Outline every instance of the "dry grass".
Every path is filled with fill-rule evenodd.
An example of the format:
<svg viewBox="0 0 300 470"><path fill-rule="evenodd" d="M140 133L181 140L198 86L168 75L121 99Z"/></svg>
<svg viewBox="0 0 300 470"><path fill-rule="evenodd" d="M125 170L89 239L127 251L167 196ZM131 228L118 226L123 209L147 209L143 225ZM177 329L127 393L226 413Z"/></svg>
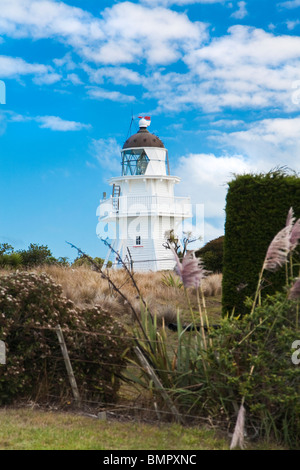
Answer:
<svg viewBox="0 0 300 470"><path fill-rule="evenodd" d="M77 306L81 307L98 304L115 315L126 323L131 321L131 312L129 307L112 289L106 280L102 278L100 274L89 268L83 267L74 268L70 267L50 266L45 265L34 269L35 272L40 273L44 272L50 276L54 282L61 285L65 296L74 302ZM141 292L152 314L156 314L159 319L164 318L166 323L176 322L177 310L184 314L187 309L186 300L183 289L165 285L162 281L163 276L166 272L150 272L146 273L136 273L135 278ZM113 280L134 306L138 313L141 307L141 303L136 291L127 273L123 270L114 271L110 270L110 275ZM219 309L221 290L222 274L212 274L203 281L203 290L209 304L214 302L215 297L218 304L217 309ZM196 296L191 289L190 294L191 302L196 306ZM0 275L8 272L1 270ZM172 271L172 275L175 279L176 275Z"/></svg>
<svg viewBox="0 0 300 470"><path fill-rule="evenodd" d="M212 274L206 278L203 283L203 290L206 297L216 296L220 296L222 293L222 274Z"/></svg>

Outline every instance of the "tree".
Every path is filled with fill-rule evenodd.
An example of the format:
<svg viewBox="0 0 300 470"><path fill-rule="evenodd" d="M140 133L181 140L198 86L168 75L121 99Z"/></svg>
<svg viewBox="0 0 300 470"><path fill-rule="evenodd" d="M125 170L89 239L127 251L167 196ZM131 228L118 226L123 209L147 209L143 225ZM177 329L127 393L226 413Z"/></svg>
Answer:
<svg viewBox="0 0 300 470"><path fill-rule="evenodd" d="M4 254L10 254L14 252L14 250L13 246L12 246L7 243L0 243L0 256L2 256Z"/></svg>
<svg viewBox="0 0 300 470"><path fill-rule="evenodd" d="M48 246L41 245L35 244L30 244L27 250L21 250L18 252L22 258L22 264L26 267L38 266L45 264L54 264L57 260L52 254Z"/></svg>
<svg viewBox="0 0 300 470"><path fill-rule="evenodd" d="M185 254L187 250L188 245L200 239L201 238L194 238L192 232L183 232L184 237L181 243L177 235L175 234L174 229L173 229L166 231L164 236L165 236L166 241L162 244L165 248L169 249L173 248L178 255L179 257L183 257Z"/></svg>
<svg viewBox="0 0 300 470"><path fill-rule="evenodd" d="M67 257L60 257L56 260L56 264L57 264L64 267L69 267L70 265L69 258Z"/></svg>
<svg viewBox="0 0 300 470"><path fill-rule="evenodd" d="M83 256L78 256L74 261L72 265L72 267L78 267L82 266L94 269L94 265L93 264L90 260ZM94 257L96 258L91 258L94 262L98 264L101 269L104 263L104 259L99 257ZM112 266L112 262L110 260L107 265L107 267L111 267Z"/></svg>
<svg viewBox="0 0 300 470"><path fill-rule="evenodd" d="M196 252L196 256L201 258L203 262L206 269L215 273L222 272L223 266L223 257L224 235L210 241L203 247Z"/></svg>
<svg viewBox="0 0 300 470"><path fill-rule="evenodd" d="M7 243L1 243L0 246L0 267L4 268L8 267L12 268L16 268L22 265L22 258L20 254L15 252L13 246L12 246Z"/></svg>

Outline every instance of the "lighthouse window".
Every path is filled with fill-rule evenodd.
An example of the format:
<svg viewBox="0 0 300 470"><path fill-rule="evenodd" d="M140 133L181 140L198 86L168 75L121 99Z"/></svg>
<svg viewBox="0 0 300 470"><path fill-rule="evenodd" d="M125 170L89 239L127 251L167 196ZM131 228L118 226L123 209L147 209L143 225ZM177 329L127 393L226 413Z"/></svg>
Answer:
<svg viewBox="0 0 300 470"><path fill-rule="evenodd" d="M144 154L143 154L138 158L136 166L136 175L141 175L145 174L146 168L147 170L148 161L147 156Z"/></svg>
<svg viewBox="0 0 300 470"><path fill-rule="evenodd" d="M136 245L141 245L141 236L137 236L136 239Z"/></svg>
<svg viewBox="0 0 300 470"><path fill-rule="evenodd" d="M122 176L131 175L141 175L145 174L149 161L148 157L143 149L130 149L132 150L127 150L122 153Z"/></svg>

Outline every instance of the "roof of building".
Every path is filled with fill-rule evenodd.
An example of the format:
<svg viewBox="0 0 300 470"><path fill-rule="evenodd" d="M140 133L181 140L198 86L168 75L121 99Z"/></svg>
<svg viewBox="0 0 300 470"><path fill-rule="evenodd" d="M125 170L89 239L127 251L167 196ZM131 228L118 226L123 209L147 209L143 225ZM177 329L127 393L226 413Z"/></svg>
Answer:
<svg viewBox="0 0 300 470"><path fill-rule="evenodd" d="M139 131L135 134L129 137L126 141L123 146L123 149L131 148L148 147L154 147L165 148L163 143L156 135L152 134L148 131L146 127L140 127Z"/></svg>

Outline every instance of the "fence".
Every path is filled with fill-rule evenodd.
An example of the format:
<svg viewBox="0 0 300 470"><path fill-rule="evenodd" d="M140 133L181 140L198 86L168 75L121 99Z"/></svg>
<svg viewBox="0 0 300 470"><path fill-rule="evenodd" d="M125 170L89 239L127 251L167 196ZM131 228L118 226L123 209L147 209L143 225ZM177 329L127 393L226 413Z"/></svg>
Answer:
<svg viewBox="0 0 300 470"><path fill-rule="evenodd" d="M130 420L141 419L148 422L167 421L174 420L181 423L204 423L214 426L219 425L217 421L182 410L178 410L168 393L170 391L163 387L159 379L159 374L165 370L152 367L146 358L136 345L140 338L130 335L126 336L110 335L116 339L126 339L131 341L141 365L133 364L128 365L131 371L147 370L162 400L163 406L159 406L154 394L142 393L141 389L137 389L124 380L119 391L119 399L115 401L104 401L88 397L93 395L89 386L94 385L94 377L89 377L86 381L87 385L83 391L77 386L76 375L73 370L73 366L78 362L98 366L103 369L110 368L119 364L98 360L91 360L69 354L65 340L65 335L69 333L96 336L101 340L105 333L77 330L63 329L58 324L55 328L47 326L32 326L32 335L36 331L50 331L54 334L49 346L55 342L60 347L61 355L51 354L46 360L61 362L64 367L66 378L68 377L70 390L73 396L72 401L69 397L62 396L59 383L57 383L55 392L47 394L48 403L65 408L67 402L69 409L73 405L87 415L104 419L108 417L113 418ZM30 397L32 402L40 403L35 397ZM14 325L20 329L24 328L24 324ZM168 371L169 374L176 374L176 371ZM0 370L5 365L0 365ZM41 404L45 404L44 398ZM1 341L2 347L5 343Z"/></svg>

